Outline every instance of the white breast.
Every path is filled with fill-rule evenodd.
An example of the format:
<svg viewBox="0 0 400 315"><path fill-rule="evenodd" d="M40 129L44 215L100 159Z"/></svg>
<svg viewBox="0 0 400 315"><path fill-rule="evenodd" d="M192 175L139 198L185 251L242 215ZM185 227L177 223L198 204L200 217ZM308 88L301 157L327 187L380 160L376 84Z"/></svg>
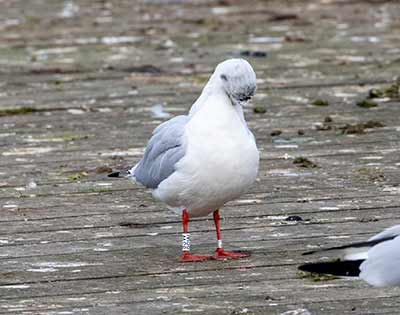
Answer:
<svg viewBox="0 0 400 315"><path fill-rule="evenodd" d="M259 153L252 135L249 131L239 111L233 106L225 95L221 94L210 97L201 109L191 119L186 127L185 134L186 146L186 154L177 165L177 171L162 183L154 193L155 197L164 201L170 206L180 209L186 208L191 216L197 216L206 215L218 208L228 201L236 198L246 190L255 180L258 172Z"/></svg>

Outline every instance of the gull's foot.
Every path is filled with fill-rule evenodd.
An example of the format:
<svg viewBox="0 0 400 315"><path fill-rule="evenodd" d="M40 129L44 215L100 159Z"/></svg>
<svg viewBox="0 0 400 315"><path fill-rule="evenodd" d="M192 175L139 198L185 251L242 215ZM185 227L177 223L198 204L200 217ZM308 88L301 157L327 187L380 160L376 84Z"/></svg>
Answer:
<svg viewBox="0 0 400 315"><path fill-rule="evenodd" d="M238 259L243 258L249 257L252 256L248 253L234 252L228 252L226 251L222 248L217 248L213 257L213 259L220 260Z"/></svg>
<svg viewBox="0 0 400 315"><path fill-rule="evenodd" d="M188 252L184 251L182 255L179 259L179 262L200 262L208 260L213 259L213 256L199 255L191 255L190 252Z"/></svg>

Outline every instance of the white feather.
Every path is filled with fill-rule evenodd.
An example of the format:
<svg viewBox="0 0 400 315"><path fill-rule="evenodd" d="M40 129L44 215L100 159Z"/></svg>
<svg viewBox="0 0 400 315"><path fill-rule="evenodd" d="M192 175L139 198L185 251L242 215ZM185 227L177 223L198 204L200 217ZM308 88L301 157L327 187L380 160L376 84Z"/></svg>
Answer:
<svg viewBox="0 0 400 315"><path fill-rule="evenodd" d="M377 244L368 251L368 258L360 265L360 278L372 285L377 287L390 286L400 286L400 235L394 239Z"/></svg>
<svg viewBox="0 0 400 315"><path fill-rule="evenodd" d="M345 250L344 260L350 260L354 261L355 260L363 260L368 258L368 250L371 248L367 247L362 247L364 248L350 248Z"/></svg>
<svg viewBox="0 0 400 315"><path fill-rule="evenodd" d="M253 69L246 61L233 59L220 64L189 113L190 121L185 125L184 140L187 149L184 156L175 166L175 172L161 183L153 192L155 198L164 202L171 208L178 211L186 208L190 216L200 216L209 214L227 202L236 198L248 189L257 177L259 162L259 153L253 136L246 124L240 104L233 104L230 94L240 93L244 90L255 87L255 75ZM233 82L226 86L221 77L221 73L233 77Z"/></svg>

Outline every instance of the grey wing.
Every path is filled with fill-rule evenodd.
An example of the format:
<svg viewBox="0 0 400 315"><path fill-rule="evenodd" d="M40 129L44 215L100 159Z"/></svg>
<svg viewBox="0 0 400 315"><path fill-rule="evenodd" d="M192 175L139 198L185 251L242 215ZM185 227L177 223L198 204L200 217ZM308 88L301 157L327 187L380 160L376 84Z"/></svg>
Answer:
<svg viewBox="0 0 400 315"><path fill-rule="evenodd" d="M378 234L369 239L369 241L373 241L384 240L388 238L393 238L399 235L400 235L400 225L396 225L386 229Z"/></svg>
<svg viewBox="0 0 400 315"><path fill-rule="evenodd" d="M183 141L184 128L189 119L188 116L181 115L165 122L159 126L153 131L153 135L149 141L142 159L134 168L132 174L139 183L149 188L157 188L160 183L172 174L175 170L175 164L185 155L185 147Z"/></svg>
<svg viewBox="0 0 400 315"><path fill-rule="evenodd" d="M302 255L308 255L313 254L318 252L333 251L341 251L344 255L345 259L353 260L356 259L361 259L359 254L367 254L368 250L374 246L382 242L388 241L393 239L400 235L400 225L396 225L388 228L372 237L366 241L359 242L345 245L312 251L306 252Z"/></svg>
<svg viewBox="0 0 400 315"><path fill-rule="evenodd" d="M345 259L351 260L362 259L367 259L370 255L371 250L380 246L380 244L386 243L391 241L400 235L400 225L396 225L386 229L370 238L368 241L348 245L347 248L345 246Z"/></svg>
<svg viewBox="0 0 400 315"><path fill-rule="evenodd" d="M372 285L380 287L387 286L400 286L400 236L395 238L395 239L383 242L371 248L368 252L368 257L360 266L360 278Z"/></svg>

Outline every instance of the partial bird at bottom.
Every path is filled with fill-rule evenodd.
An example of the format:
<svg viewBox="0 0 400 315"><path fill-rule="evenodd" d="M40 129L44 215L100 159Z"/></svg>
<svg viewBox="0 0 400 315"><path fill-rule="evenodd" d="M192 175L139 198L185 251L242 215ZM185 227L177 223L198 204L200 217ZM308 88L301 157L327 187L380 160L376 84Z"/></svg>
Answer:
<svg viewBox="0 0 400 315"><path fill-rule="evenodd" d="M395 225L374 236L367 241L309 252L304 253L303 255L309 255L321 252L337 252L342 256L340 260L312 263L308 263L300 266L299 269L303 271L340 276L359 277L371 285L376 287L395 286L400 286L400 225Z"/></svg>

